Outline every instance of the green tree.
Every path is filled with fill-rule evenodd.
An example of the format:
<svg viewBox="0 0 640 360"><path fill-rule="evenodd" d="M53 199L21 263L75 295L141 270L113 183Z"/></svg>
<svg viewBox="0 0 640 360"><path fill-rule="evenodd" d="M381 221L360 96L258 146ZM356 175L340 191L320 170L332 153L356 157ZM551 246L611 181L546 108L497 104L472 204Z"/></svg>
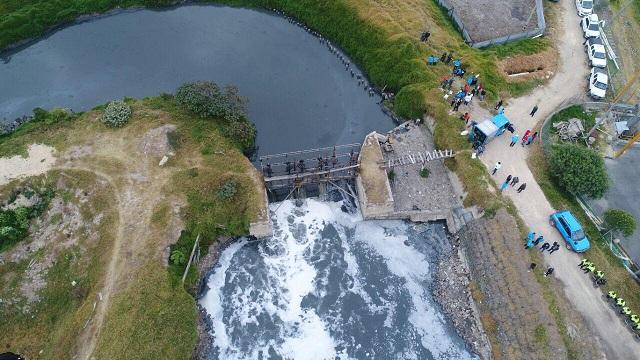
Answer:
<svg viewBox="0 0 640 360"><path fill-rule="evenodd" d="M613 231L622 233L626 237L630 236L635 232L636 226L636 221L633 215L621 209L608 209L604 214L604 220L607 228Z"/></svg>
<svg viewBox="0 0 640 360"><path fill-rule="evenodd" d="M586 195L594 198L598 198L602 197L608 188L609 183L603 158L596 151L572 144L558 144L553 147L549 162L550 168L560 186L569 192L581 195Z"/></svg>

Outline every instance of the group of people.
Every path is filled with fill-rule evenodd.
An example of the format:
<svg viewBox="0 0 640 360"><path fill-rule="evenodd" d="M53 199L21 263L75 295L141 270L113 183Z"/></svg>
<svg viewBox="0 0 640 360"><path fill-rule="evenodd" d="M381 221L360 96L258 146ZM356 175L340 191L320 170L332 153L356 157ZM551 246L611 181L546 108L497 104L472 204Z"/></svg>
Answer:
<svg viewBox="0 0 640 360"><path fill-rule="evenodd" d="M533 247L537 247L538 244L542 243L540 248L541 252L547 251L551 254L560 249L559 243L555 241L551 245L549 242L545 242L543 235L541 235L536 238L536 232L530 231L527 236L527 241L524 249L529 249Z"/></svg>
<svg viewBox="0 0 640 360"><path fill-rule="evenodd" d="M595 264L585 258L583 258L579 264L579 268L583 270L585 274L593 274L594 278L594 282L595 281L597 285L602 285L606 284L606 280L604 277L604 272L600 270L596 270Z"/></svg>
<svg viewBox="0 0 640 360"><path fill-rule="evenodd" d="M515 188L515 187L520 181L520 179L516 176L512 176L510 173L502 184L500 188L500 192L504 191L506 189L510 186ZM495 165L491 173L493 175L495 175L500 168L502 167L502 164L499 160ZM526 183L522 183L517 189L517 193L520 193L526 189Z"/></svg>
<svg viewBox="0 0 640 360"><path fill-rule="evenodd" d="M607 294L607 299L609 299L614 307L620 311L618 312L625 317L625 322L630 325L632 329L636 331L636 334L640 335L640 316L633 313L627 305L625 300L621 297L614 291L610 290Z"/></svg>
<svg viewBox="0 0 640 360"><path fill-rule="evenodd" d="M524 134L521 140L521 146L529 145L533 143L537 138L538 136L538 131L531 133L531 129L527 129ZM516 145L520 139L518 134L514 133L511 138L511 142L509 146L512 147Z"/></svg>

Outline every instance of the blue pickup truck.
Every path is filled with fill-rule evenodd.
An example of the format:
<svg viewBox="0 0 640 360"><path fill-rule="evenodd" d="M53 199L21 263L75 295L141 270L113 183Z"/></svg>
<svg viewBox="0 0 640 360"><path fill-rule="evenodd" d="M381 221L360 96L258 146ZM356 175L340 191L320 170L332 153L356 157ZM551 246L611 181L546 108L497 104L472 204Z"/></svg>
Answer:
<svg viewBox="0 0 640 360"><path fill-rule="evenodd" d="M556 227L566 242L568 247L574 251L580 253L587 251L590 247L589 241L584 232L582 227L571 212L567 210L562 210L551 215L550 220L551 224Z"/></svg>

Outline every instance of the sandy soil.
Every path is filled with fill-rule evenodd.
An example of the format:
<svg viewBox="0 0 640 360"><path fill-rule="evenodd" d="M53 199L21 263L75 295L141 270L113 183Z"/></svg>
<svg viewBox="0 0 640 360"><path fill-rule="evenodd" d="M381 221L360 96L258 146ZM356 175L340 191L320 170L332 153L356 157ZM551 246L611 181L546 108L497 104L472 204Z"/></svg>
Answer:
<svg viewBox="0 0 640 360"><path fill-rule="evenodd" d="M31 144L28 149L28 156L25 158L21 156L14 156L10 158L0 158L0 185L5 184L15 179L42 174L51 168L55 162L54 149L50 146L39 144Z"/></svg>
<svg viewBox="0 0 640 360"><path fill-rule="evenodd" d="M379 147L375 138L367 138L367 141L363 147L360 155L361 157L361 165L367 165L360 167L361 171L360 174L366 193L368 202L374 205L379 205L387 203L390 200L388 196L387 184L386 180L387 176L385 170L380 167L380 164L383 160Z"/></svg>
<svg viewBox="0 0 640 360"><path fill-rule="evenodd" d="M584 99L588 69L582 45L583 40L573 2L564 1L560 17L558 45L559 57L559 66L558 71L548 84L533 91L530 95L509 101L506 108L506 115L515 125L520 136L527 129L532 129L555 109L569 102ZM600 290L593 287L592 281L578 269L579 255L563 248L555 254L545 258L547 265L555 268L554 276L562 282L566 296L577 310L586 317L595 333L602 340L608 359L636 359L640 353L640 345L614 312L607 304ZM532 230L543 234L548 241L565 244L556 230L549 225L548 216L555 211L548 202L527 165L528 148L517 146L509 148L510 136L504 136L493 141L487 148L481 159L490 171L498 160L504 165L495 177L498 184L509 174L519 177L521 183L527 183L527 189L520 195L508 188L504 194L512 199L528 227ZM476 106L472 111L473 118L481 120L489 115L487 111ZM535 104L540 107L534 118L528 115Z"/></svg>

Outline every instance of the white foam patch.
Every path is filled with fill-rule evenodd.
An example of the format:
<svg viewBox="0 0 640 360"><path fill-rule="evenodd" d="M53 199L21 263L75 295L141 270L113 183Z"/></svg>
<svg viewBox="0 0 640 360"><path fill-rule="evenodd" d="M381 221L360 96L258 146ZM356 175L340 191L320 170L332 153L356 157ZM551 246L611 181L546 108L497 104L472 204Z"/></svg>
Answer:
<svg viewBox="0 0 640 360"><path fill-rule="evenodd" d="M225 284L225 279L227 271L231 263L232 258L239 249L247 243L243 240L229 245L222 253L218 260L217 268L209 277L207 284L210 290L200 300L200 305L204 307L209 315L213 323L212 334L215 338L216 345L226 349L230 344L226 327L223 322L222 289Z"/></svg>
<svg viewBox="0 0 640 360"><path fill-rule="evenodd" d="M463 348L453 342L445 327L446 323L442 315L438 313L430 301L430 297L422 283L429 277L429 264L422 253L404 244L408 239L406 232L407 228L404 223L397 221L367 221L359 224L356 228L356 240L366 244L386 259L387 266L392 273L406 280L405 286L411 297L414 308L408 319L420 333L422 345L431 352L436 359L473 359L474 357ZM387 231L384 227L393 228L393 232Z"/></svg>

